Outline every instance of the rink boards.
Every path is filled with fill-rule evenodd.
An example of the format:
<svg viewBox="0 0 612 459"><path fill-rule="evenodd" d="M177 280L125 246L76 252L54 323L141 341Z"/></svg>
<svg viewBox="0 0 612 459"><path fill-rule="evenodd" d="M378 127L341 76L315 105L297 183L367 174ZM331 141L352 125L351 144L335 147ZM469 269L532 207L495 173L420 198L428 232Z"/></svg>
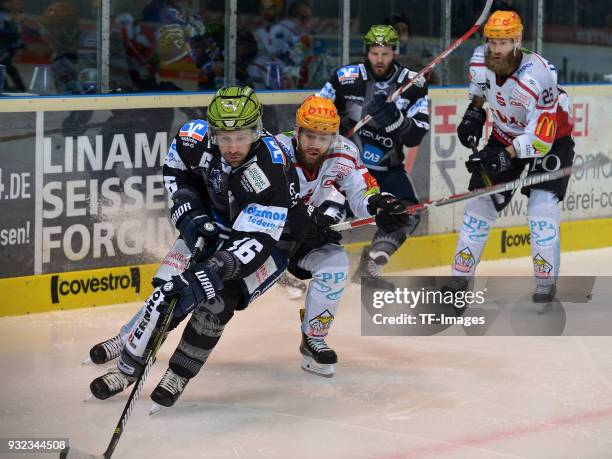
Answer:
<svg viewBox="0 0 612 459"><path fill-rule="evenodd" d="M202 108L210 102L212 94L193 93L177 95L23 98L4 99L0 105L0 198L2 217L0 224L0 290L4 297L0 316L108 304L141 299L150 291L150 278L157 263L177 235L167 218L169 208L160 173L167 148L177 130L190 118L205 118ZM431 129L419 148L406 149L406 168L411 174L421 200L433 199L465 191L468 179L463 164L470 152L456 141L455 129L467 104L466 88L430 89ZM612 164L573 176L562 210L562 251L612 246ZM450 264L458 230L462 222L463 203L436 209L424 216L417 232L392 259L387 271ZM576 165L601 152L612 158L608 121L612 118L612 85L569 86L576 145ZM500 216L484 253L487 259L523 256L529 254L525 199L518 195ZM262 92L260 98L265 105L264 124L272 133L292 128L295 108L309 92ZM348 250L357 253L367 241L358 232Z"/></svg>

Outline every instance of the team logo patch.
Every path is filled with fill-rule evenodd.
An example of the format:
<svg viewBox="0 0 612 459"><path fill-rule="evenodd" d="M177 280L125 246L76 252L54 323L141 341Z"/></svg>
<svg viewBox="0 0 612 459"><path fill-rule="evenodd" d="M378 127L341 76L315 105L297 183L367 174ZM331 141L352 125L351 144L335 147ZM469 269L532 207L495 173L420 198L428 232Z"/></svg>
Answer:
<svg viewBox="0 0 612 459"><path fill-rule="evenodd" d="M214 192L218 194L221 193L221 171L217 169L212 169L209 176L209 180Z"/></svg>
<svg viewBox="0 0 612 459"><path fill-rule="evenodd" d="M538 253L533 260L534 269L534 273L537 278L550 278L553 266Z"/></svg>
<svg viewBox="0 0 612 459"><path fill-rule="evenodd" d="M341 67L337 72L338 79L341 84L345 84L354 82L359 76L359 67L354 65L355 66L349 66Z"/></svg>
<svg viewBox="0 0 612 459"><path fill-rule="evenodd" d="M201 120L194 120L182 126L178 133L181 138L187 138L192 139L196 141L202 141L207 132L208 128L208 122Z"/></svg>
<svg viewBox="0 0 612 459"><path fill-rule="evenodd" d="M472 253L468 247L466 247L458 252L455 257L454 262L454 266L456 270L462 272L466 272L466 273L471 271L475 264L475 260Z"/></svg>
<svg viewBox="0 0 612 459"><path fill-rule="evenodd" d="M330 311L326 309L321 313L309 321L310 326L312 331L310 336L325 336L333 323L334 317L330 312Z"/></svg>
<svg viewBox="0 0 612 459"><path fill-rule="evenodd" d="M272 162L276 164L281 164L285 165L286 161L285 156L282 149L279 145L277 141L272 137L265 137L262 139L270 152L272 158Z"/></svg>
<svg viewBox="0 0 612 459"><path fill-rule="evenodd" d="M266 176L259 166L255 163L254 163L244 170L244 176L248 182L256 194L270 187L270 183Z"/></svg>

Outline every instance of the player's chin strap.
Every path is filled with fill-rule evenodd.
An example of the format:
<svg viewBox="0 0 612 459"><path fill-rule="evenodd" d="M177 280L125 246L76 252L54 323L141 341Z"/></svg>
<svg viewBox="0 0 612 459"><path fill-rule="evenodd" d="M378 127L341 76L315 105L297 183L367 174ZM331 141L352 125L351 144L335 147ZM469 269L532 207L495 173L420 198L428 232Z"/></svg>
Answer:
<svg viewBox="0 0 612 459"><path fill-rule="evenodd" d="M570 176L574 173L591 168L597 168L609 163L610 159L602 153L598 153L593 159L585 162L578 166L569 166L549 172L527 176L522 176L513 181L493 185L459 194L453 195L424 203L414 205L407 207L406 213L411 214L416 214L434 207L440 207L471 199L482 196L488 196L515 190L519 188L525 187L547 182ZM331 225L331 229L337 231L343 231L370 224L375 223L375 217L367 217L367 218L344 222Z"/></svg>

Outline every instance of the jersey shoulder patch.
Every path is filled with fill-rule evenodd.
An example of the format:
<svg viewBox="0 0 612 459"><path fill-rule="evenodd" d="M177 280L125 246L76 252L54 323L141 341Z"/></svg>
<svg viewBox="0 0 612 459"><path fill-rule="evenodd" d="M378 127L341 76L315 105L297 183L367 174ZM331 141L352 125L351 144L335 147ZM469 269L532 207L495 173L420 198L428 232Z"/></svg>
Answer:
<svg viewBox="0 0 612 459"><path fill-rule="evenodd" d="M359 65L349 65L338 68L337 73L338 80L341 85L350 84L354 83L359 77L360 73L360 69Z"/></svg>
<svg viewBox="0 0 612 459"><path fill-rule="evenodd" d="M246 179L255 194L259 193L264 190L270 187L270 182L267 177L263 171L256 162L254 162L244 170L243 175Z"/></svg>
<svg viewBox="0 0 612 459"><path fill-rule="evenodd" d="M295 155L292 140L295 136L295 131L286 131L275 136L275 137L278 142L283 150L287 157L294 161Z"/></svg>
<svg viewBox="0 0 612 459"><path fill-rule="evenodd" d="M469 73L468 77L471 82L478 84L484 84L486 81L486 66L484 56L484 49L481 45L475 49L475 50L470 60L469 67Z"/></svg>
<svg viewBox="0 0 612 459"><path fill-rule="evenodd" d="M274 137L270 136L262 137L262 141L266 146L271 156L272 163L286 165L286 156L285 158L286 151L285 147L280 144Z"/></svg>
<svg viewBox="0 0 612 459"><path fill-rule="evenodd" d="M203 141L207 133L208 129L208 122L197 118L196 120L192 120L182 126L179 131L179 136L183 140L194 142L199 142Z"/></svg>

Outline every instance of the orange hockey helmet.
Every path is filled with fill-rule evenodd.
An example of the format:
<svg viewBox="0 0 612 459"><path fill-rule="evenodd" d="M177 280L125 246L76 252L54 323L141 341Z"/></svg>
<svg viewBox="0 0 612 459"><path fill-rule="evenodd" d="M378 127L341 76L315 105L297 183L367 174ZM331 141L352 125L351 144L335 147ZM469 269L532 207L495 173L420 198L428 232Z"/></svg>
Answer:
<svg viewBox="0 0 612 459"><path fill-rule="evenodd" d="M484 27L484 37L488 39L514 39L520 41L522 37L523 26L519 15L513 11L505 11L497 10L488 19Z"/></svg>
<svg viewBox="0 0 612 459"><path fill-rule="evenodd" d="M314 95L306 98L302 104L298 109L296 113L296 126L298 127L326 133L338 133L340 124L340 118L333 102L329 99L319 96Z"/></svg>

